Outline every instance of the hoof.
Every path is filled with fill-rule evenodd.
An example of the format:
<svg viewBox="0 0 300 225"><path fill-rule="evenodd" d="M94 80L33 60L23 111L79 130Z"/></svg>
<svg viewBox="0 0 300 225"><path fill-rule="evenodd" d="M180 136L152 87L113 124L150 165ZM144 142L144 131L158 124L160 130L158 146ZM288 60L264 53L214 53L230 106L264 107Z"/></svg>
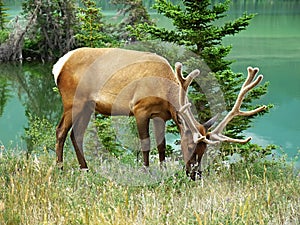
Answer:
<svg viewBox="0 0 300 225"><path fill-rule="evenodd" d="M57 164L56 165L59 170L63 170L63 163L61 162L57 162Z"/></svg>
<svg viewBox="0 0 300 225"><path fill-rule="evenodd" d="M150 169L149 166L143 166L141 169L143 173L150 173Z"/></svg>

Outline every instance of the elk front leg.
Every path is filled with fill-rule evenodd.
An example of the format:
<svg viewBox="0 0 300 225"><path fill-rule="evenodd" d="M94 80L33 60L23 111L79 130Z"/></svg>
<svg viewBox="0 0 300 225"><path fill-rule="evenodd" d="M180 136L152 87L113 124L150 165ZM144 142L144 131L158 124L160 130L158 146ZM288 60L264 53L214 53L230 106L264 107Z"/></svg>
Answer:
<svg viewBox="0 0 300 225"><path fill-rule="evenodd" d="M159 155L159 159L162 166L163 162L165 162L166 141L165 136L165 121L159 117L157 117L153 119L154 129L156 142L158 150Z"/></svg>
<svg viewBox="0 0 300 225"><path fill-rule="evenodd" d="M149 165L149 161L150 143L149 127L149 123L150 119L148 117L140 115L136 115L136 120L138 131L139 136L141 143L141 149L143 154L144 166L148 167Z"/></svg>

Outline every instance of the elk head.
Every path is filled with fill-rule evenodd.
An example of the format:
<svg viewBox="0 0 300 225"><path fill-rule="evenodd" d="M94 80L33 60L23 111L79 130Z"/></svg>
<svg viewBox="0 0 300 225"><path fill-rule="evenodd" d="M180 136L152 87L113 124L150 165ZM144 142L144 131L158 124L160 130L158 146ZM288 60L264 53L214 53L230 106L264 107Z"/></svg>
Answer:
<svg viewBox="0 0 300 225"><path fill-rule="evenodd" d="M215 145L221 142L228 142L245 144L251 140L251 136L244 140L231 138L223 134L222 133L228 123L236 116L250 116L266 109L266 106L262 106L250 111L241 111L241 105L246 94L262 81L263 75L256 76L259 70L256 68L248 67L248 76L241 88L235 103L233 107L219 124L211 131L208 131L216 121L218 116L214 117L202 125L195 119L191 111L191 103L188 102L186 94L189 86L195 77L200 74L200 70L195 70L189 74L186 78L183 77L182 72L182 64L176 62L175 67L175 73L179 82L179 104L180 108L178 111L178 120L177 122L180 130L181 138L181 146L186 166L186 173L194 180L197 174L201 173L200 168L200 163L203 155L208 145Z"/></svg>

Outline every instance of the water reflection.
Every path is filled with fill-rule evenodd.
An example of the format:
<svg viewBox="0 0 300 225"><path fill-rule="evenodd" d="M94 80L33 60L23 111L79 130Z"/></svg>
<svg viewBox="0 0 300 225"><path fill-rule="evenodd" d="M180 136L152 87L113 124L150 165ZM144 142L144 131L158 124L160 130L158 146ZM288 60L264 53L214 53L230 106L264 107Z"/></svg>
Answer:
<svg viewBox="0 0 300 225"><path fill-rule="evenodd" d="M12 96L10 85L7 78L4 76L0 76L0 115L1 117L4 111L5 106L6 106L8 101Z"/></svg>
<svg viewBox="0 0 300 225"><path fill-rule="evenodd" d="M56 123L61 114L60 94L54 92L53 88L55 85L51 71L52 66L51 64L31 63L26 63L22 64L18 63L4 63L0 65L0 141L7 146L9 141L18 138L18 133L23 133L26 128L29 117L45 118L51 122ZM21 123L22 128L18 127ZM17 143L22 140L16 140ZM24 131L20 131L21 128Z"/></svg>

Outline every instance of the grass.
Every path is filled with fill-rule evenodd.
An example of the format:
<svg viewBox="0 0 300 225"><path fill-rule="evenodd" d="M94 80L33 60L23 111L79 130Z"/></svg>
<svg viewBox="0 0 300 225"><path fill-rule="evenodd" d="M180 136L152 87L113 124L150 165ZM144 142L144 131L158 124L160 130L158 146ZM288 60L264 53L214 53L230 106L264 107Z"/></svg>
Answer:
<svg viewBox="0 0 300 225"><path fill-rule="evenodd" d="M64 171L58 170L53 160L55 157L51 154L32 155L28 158L23 155L16 156L3 154L0 158L0 224L89 224L219 224L300 224L300 179L292 168L283 164L268 162L244 163L240 162L228 168L220 168L204 175L203 179L194 182L187 178L180 167L172 168L173 172L156 182L133 185L134 181L129 179L127 183L121 183L112 178L116 175L108 177L102 172L103 168L95 161L89 164L91 169L89 173L78 171L74 155L66 158ZM126 174L123 167L120 173L129 178L131 173ZM141 176L145 181L151 178ZM113 169L106 167L108 171Z"/></svg>

